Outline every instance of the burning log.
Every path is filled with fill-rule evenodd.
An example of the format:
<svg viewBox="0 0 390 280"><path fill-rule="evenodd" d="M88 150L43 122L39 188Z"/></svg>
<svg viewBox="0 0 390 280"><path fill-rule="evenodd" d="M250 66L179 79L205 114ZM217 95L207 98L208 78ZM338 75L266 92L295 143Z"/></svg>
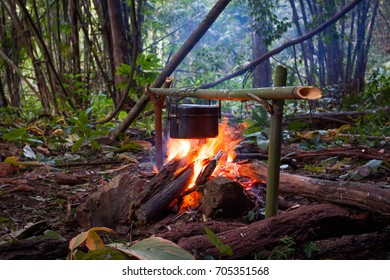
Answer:
<svg viewBox="0 0 390 280"><path fill-rule="evenodd" d="M147 223L154 218L165 209L176 199L181 198L197 189L195 187L186 191L194 175L194 163L189 164L186 166L182 167L187 162L188 164L190 156L186 156L178 161L176 160L172 161L166 166L152 180L149 187L142 196L136 203L133 203L131 216L136 220L143 223ZM208 179L213 172L217 165L219 160L222 155L222 151L219 151L205 166L196 179L195 186L206 183ZM181 170L179 174L174 177L178 170Z"/></svg>
<svg viewBox="0 0 390 280"><path fill-rule="evenodd" d="M208 180L211 175L214 171L218 164L219 160L220 159L222 155L222 151L220 150L203 169L196 180L195 184L196 186L205 184Z"/></svg>
<svg viewBox="0 0 390 280"><path fill-rule="evenodd" d="M232 246L234 256L228 257L222 254L221 258L242 259L246 259L251 258L261 250L271 251L282 237L287 236L293 238L296 243L302 243L310 241L340 236L353 233L376 230L384 226L389 223L390 217L388 216L375 215L372 213L357 211L330 204L317 204L315 205L303 206L293 211L288 212L259 221L246 226L234 229L218 234L224 244ZM220 253L208 239L204 234L181 239L178 243L179 246L191 252L198 258L207 255L211 255L218 259ZM373 224L372 221L377 219L377 223Z"/></svg>
<svg viewBox="0 0 390 280"><path fill-rule="evenodd" d="M135 216L138 221L145 222L149 221L157 215L160 211L164 209L176 198L184 191L193 175L193 163L185 168L175 180L162 187L161 191L160 191L152 197L135 212Z"/></svg>
<svg viewBox="0 0 390 280"><path fill-rule="evenodd" d="M279 189L281 193L288 193L307 198L347 205L378 212L389 214L390 212L390 190L362 183L322 180L298 175L294 175L282 172L280 175L280 184ZM266 165L259 162L252 162L254 163L242 164L239 171L242 176L247 176L254 180L264 182L268 174Z"/></svg>

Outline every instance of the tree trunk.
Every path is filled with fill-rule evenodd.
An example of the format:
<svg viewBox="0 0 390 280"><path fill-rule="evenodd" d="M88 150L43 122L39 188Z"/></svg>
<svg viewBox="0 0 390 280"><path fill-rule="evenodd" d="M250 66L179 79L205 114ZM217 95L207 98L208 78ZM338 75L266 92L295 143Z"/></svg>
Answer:
<svg viewBox="0 0 390 280"><path fill-rule="evenodd" d="M124 21L121 0L108 0L107 2L109 19L110 23L110 32L112 41L112 45L114 68L118 67L122 64L130 64L130 55L129 50L128 37ZM116 108L121 100L123 95L128 93L123 91L117 90L115 95L114 102ZM122 75L115 75L116 89L122 83L126 83L128 79ZM133 101L128 97L125 102L130 108L134 105L134 101Z"/></svg>
<svg viewBox="0 0 390 280"><path fill-rule="evenodd" d="M269 59L266 59L265 61L256 66L253 71L253 88L265 87L269 87L272 82L272 72L271 65ZM268 52L268 49L262 37L259 36L256 32L252 32L252 45L253 59L254 59Z"/></svg>

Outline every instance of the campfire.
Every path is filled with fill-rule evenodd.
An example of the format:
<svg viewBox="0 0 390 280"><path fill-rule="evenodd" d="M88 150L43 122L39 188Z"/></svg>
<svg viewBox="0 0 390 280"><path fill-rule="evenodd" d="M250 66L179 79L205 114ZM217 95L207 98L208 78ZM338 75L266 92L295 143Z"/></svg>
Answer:
<svg viewBox="0 0 390 280"><path fill-rule="evenodd" d="M194 171L190 182L187 187L188 190L192 188L196 185L196 180L211 160L217 155L221 155L211 177L220 176L225 176L234 179L238 174L234 171L237 171L236 166L233 162L235 157L235 153L234 149L236 146L242 139L240 135L242 129L238 129L228 126L226 118L219 126L219 133L216 138L198 139L169 139L167 146L168 150L167 157L167 162L168 162L174 159L186 158L189 163L194 163Z"/></svg>
<svg viewBox="0 0 390 280"><path fill-rule="evenodd" d="M218 136L214 138L198 139L176 139L170 138L167 142L167 156L165 165L153 179L148 187L148 191L139 208L135 212L136 219L144 221L148 221L160 214L162 210L176 205L183 211L196 208L203 196L197 187L204 185L210 180L217 177L223 177L237 182L242 179L238 171L240 165L234 162L235 156L235 149L238 143L242 141L241 133L244 127L242 124L235 127L228 125L228 121L224 119L219 126L219 131ZM241 192L250 188L254 181L251 180L240 185Z"/></svg>

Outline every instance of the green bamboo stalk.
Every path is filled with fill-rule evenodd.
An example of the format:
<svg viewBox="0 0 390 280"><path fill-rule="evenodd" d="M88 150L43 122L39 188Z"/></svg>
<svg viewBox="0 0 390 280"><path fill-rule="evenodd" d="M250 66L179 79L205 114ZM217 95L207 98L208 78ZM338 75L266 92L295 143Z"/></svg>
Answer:
<svg viewBox="0 0 390 280"><path fill-rule="evenodd" d="M261 88L243 89L222 90L202 89L192 89L194 88L178 89L150 88L149 90L156 95L174 95L180 97L189 97L213 100L238 100L242 101L251 100L253 99L246 94L250 93L262 99L267 100L301 99L314 100L322 98L321 89L311 86L278 86L276 83L274 87Z"/></svg>
<svg viewBox="0 0 390 280"><path fill-rule="evenodd" d="M267 187L266 196L266 205L265 214L266 218L271 217L277 214L278 204L279 185L280 167L281 152L282 132L282 123L283 113L284 99L280 100L273 100L272 104L273 108L273 112L270 119L270 140L269 138L268 167ZM287 70L281 66L277 66L275 74L274 86L285 86L287 79Z"/></svg>

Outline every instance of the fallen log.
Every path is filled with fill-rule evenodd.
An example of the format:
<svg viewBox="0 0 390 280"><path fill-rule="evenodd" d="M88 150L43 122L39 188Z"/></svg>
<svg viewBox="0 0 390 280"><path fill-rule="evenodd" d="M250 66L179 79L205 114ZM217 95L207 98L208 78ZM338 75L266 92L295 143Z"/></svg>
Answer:
<svg viewBox="0 0 390 280"><path fill-rule="evenodd" d="M390 248L390 231L383 231L381 232L374 232L355 235L348 235L340 237L320 240L314 242L318 249L318 251L313 253L312 258L321 259L321 258L344 259L387 259ZM382 254L387 251L386 255Z"/></svg>
<svg viewBox="0 0 390 280"><path fill-rule="evenodd" d="M348 124L354 125L358 121L362 121L365 114L367 113L363 112L352 111L348 112L327 112L312 114L297 114L293 116L290 116L283 121L283 125L287 125L295 121L299 121L305 123L309 127L313 129L331 129L340 127L341 125Z"/></svg>
<svg viewBox="0 0 390 280"><path fill-rule="evenodd" d="M377 217L384 217L377 214L353 210L330 204L318 204L314 205L303 206L293 211L284 213L238 228L217 234L225 244L231 246L233 250L233 256L220 255L220 253L208 239L205 235L200 235L181 239L177 244L192 253L199 259L206 255L211 255L216 258L237 259L253 259L256 254L263 250L272 250L277 244L280 238L287 236L293 238L297 244L315 240L341 236L347 234L361 233L365 231L378 229L389 223L390 217L386 216L382 219ZM372 221L378 218L374 224Z"/></svg>
<svg viewBox="0 0 390 280"><path fill-rule="evenodd" d="M288 193L307 198L350 206L354 206L359 208L383 213L390 214L390 189L379 186L374 186L371 184L357 183L353 182L335 181L316 179L308 177L281 172L280 176L279 189L280 193ZM267 165L260 162L243 163L239 170L240 174L256 181L263 182L267 179L268 170Z"/></svg>
<svg viewBox="0 0 390 280"><path fill-rule="evenodd" d="M214 220L214 221L197 222L186 224L181 223L175 224L170 224L167 230L167 226L163 232L160 227L149 229L148 234L157 236L171 241L177 243L182 239L192 237L190 236L203 235L205 232L205 228L206 226L210 229L215 233L219 233L235 229L241 227L246 226L246 224L239 222L229 222L219 221Z"/></svg>
<svg viewBox="0 0 390 280"><path fill-rule="evenodd" d="M69 251L69 241L65 240L44 239L40 240L31 240L27 239L1 245L0 246L0 260L65 260Z"/></svg>
<svg viewBox="0 0 390 280"><path fill-rule="evenodd" d="M348 157L353 158L372 159L385 160L390 161L390 154L382 153L376 149L364 147L341 147L337 148L329 148L317 150L303 151L299 151L293 152L288 154L288 158L297 159L320 157L333 156Z"/></svg>

